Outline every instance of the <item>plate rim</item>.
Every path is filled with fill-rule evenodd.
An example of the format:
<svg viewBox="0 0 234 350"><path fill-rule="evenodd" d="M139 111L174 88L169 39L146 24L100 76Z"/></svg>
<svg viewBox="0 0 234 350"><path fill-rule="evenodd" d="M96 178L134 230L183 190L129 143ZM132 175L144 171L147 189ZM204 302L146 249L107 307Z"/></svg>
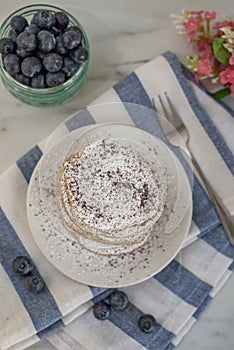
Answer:
<svg viewBox="0 0 234 350"><path fill-rule="evenodd" d="M101 284L96 283L92 285L91 281L85 281L79 278L78 279L61 269L58 265L54 263L53 259L50 259L41 246L35 236L30 219L30 212L31 208L29 205L29 198L34 177L43 159L43 155L42 157L36 166L31 177L28 188L26 204L28 221L30 228L31 233L33 238L43 255L48 261L52 265L58 270L65 275L70 278L76 281L84 284L102 288L109 288L124 287L136 284L144 281L150 278L157 273L159 273L163 268L169 264L180 250L185 238L188 233L192 218L192 207L193 209L192 200L190 202L184 217L181 222L178 226L184 224L184 219L187 222L185 231L179 245L172 255L170 259L165 263L155 272L150 275L147 275L143 278L139 279L135 282L127 283L120 283L120 282L116 285L111 284L107 285L107 283ZM105 123L93 124L81 127L76 129L71 132L78 132L80 133L79 137L89 131L89 129L109 124L118 124L130 126L139 129L145 133L148 133L159 141L164 144L165 147L169 148L160 138L151 134L147 131L134 125L135 124L116 122L111 122L109 123ZM179 160L176 155L172 152L175 162L179 163L184 172L185 171ZM192 196L192 191L189 185L189 189ZM82 132L83 127L87 131ZM64 135L64 137L70 134L70 132Z"/></svg>

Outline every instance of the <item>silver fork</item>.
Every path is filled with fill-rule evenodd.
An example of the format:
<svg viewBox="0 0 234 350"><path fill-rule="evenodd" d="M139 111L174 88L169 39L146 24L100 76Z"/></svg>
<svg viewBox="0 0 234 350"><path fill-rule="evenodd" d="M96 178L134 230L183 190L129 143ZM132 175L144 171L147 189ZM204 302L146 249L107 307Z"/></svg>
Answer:
<svg viewBox="0 0 234 350"><path fill-rule="evenodd" d="M203 182L209 196L215 207L225 231L228 238L230 242L234 245L234 219L228 211L217 193L211 186L206 176L198 163L192 153L190 146L190 141L189 132L182 119L174 108L172 103L166 92L162 95L157 95L157 101L153 100L153 103L156 104L156 110L172 124L173 128L168 127L169 123L163 123L161 119L159 118L160 123L165 134L169 142L175 146L183 149L189 156L191 160L192 165L196 170L200 177ZM173 132L174 127L184 141L184 146L181 142L175 135L175 131Z"/></svg>

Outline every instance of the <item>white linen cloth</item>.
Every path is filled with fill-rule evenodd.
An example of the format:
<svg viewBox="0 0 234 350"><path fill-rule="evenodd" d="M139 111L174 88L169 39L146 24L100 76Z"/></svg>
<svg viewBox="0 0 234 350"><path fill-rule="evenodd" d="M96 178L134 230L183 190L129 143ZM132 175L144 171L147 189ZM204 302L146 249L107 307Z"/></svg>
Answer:
<svg viewBox="0 0 234 350"><path fill-rule="evenodd" d="M103 299L112 291L80 284L68 278L49 264L34 242L28 225L25 206L28 185L32 173L43 152L46 143L45 139L16 162L0 178L0 314L0 345L2 350L11 349L23 349L44 337L60 350L72 349L103 350L140 349L169 350L174 348L198 318L200 314L224 284L233 271L234 248L228 241L214 209L204 189L195 174L193 192L193 221L183 248L171 263L155 276L144 282L123 289L128 296L130 303L125 311L112 313L109 320L99 321L93 317L92 305L98 300ZM69 118L61 129L60 137L77 128L94 123L113 121L130 122L154 134L158 133L158 125L156 119L148 118L144 120L126 110L126 117L120 119L116 116L107 118L97 114L92 116L92 105L108 102L125 102L138 104L152 109L152 98L164 91L171 97L190 132L193 152L213 186L218 192L230 213L234 215L234 183L233 179L234 165L234 131L233 112L216 101L193 83L175 55L170 52L166 52L138 69L105 93L85 110ZM46 285L42 293L34 295L25 289L23 278L14 274L12 270L12 260L19 255L30 256ZM138 318L144 314L152 314L158 322L155 332L147 334L142 332L137 325Z"/></svg>

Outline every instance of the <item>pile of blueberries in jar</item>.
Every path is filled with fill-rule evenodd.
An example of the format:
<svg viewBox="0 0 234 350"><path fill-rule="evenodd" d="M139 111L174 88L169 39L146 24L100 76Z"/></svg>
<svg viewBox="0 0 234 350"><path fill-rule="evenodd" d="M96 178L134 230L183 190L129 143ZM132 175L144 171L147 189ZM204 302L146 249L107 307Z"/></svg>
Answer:
<svg viewBox="0 0 234 350"><path fill-rule="evenodd" d="M42 10L35 13L30 24L27 19L21 15L17 15L12 18L10 24L11 28L8 37L5 37L0 40L0 50L5 70L15 79L19 82L27 86L34 88L50 88L62 84L74 75L78 70L83 62L87 61L89 53L82 43L83 39L83 35L82 31L78 26L70 25L68 16L63 11L54 13L47 10Z"/></svg>

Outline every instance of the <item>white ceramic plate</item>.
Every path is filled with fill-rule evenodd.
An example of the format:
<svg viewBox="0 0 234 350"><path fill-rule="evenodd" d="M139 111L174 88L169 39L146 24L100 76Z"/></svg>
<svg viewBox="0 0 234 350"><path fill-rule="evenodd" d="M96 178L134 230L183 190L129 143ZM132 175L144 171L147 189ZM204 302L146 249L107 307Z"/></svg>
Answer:
<svg viewBox="0 0 234 350"><path fill-rule="evenodd" d="M60 271L71 278L82 283L100 287L121 287L138 283L157 273L171 261L179 250L184 239L190 227L192 211L191 196L191 191L188 179L183 168L178 160L161 140L134 126L115 123L111 123L94 127L88 127L88 133L84 133L84 128L78 129L63 138L54 148L50 148L43 157L33 173L28 190L27 206L29 223L35 240L47 259ZM114 256L106 256L93 253L81 246L76 238L63 224L60 218L56 204L54 192L56 184L58 171L69 150L73 151L91 141L101 137L113 137L139 151L146 160L155 168L161 167L162 175L166 177L168 191L167 196L167 205L160 220L155 226L149 240L142 246L132 252ZM180 217L179 224L170 233L164 232L176 200L178 204L174 213L174 217ZM184 191L178 191L178 186L182 186ZM190 199L188 207L184 205Z"/></svg>

